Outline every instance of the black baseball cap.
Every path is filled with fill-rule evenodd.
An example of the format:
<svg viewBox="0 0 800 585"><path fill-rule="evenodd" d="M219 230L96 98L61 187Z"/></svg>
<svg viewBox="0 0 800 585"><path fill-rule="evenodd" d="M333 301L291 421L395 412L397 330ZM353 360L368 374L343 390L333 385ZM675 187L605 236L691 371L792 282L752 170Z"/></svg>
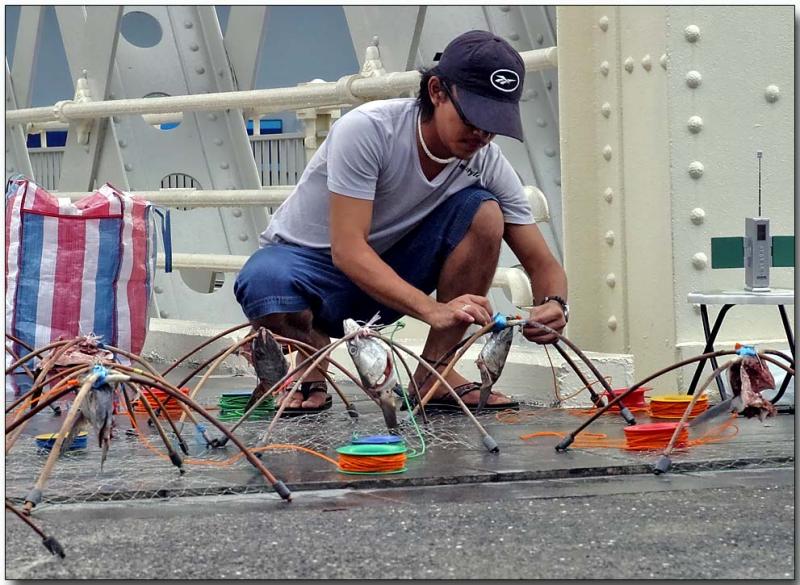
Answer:
<svg viewBox="0 0 800 585"><path fill-rule="evenodd" d="M519 106L525 75L524 63L519 53L505 40L487 31L472 30L457 37L448 44L441 55L435 73L457 87L457 101L467 119L474 126L487 132L509 136L522 141L523 135Z"/></svg>

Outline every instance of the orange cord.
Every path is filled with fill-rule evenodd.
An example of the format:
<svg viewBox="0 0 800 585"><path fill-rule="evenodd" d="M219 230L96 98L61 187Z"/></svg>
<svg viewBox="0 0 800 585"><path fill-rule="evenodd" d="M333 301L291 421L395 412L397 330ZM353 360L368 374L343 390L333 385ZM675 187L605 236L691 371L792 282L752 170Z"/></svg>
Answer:
<svg viewBox="0 0 800 585"><path fill-rule="evenodd" d="M338 466L341 471L355 472L360 473L376 473L398 471L405 467L406 459L405 453L381 456L355 456L339 454L339 459Z"/></svg>

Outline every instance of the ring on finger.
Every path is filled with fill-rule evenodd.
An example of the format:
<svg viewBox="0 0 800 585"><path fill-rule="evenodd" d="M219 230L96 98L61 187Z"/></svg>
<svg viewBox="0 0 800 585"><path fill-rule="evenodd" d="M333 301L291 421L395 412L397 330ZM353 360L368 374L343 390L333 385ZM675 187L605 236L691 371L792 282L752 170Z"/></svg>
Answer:
<svg viewBox="0 0 800 585"><path fill-rule="evenodd" d="M462 309L460 310L465 311L472 306L468 304L465 304L462 308Z"/></svg>

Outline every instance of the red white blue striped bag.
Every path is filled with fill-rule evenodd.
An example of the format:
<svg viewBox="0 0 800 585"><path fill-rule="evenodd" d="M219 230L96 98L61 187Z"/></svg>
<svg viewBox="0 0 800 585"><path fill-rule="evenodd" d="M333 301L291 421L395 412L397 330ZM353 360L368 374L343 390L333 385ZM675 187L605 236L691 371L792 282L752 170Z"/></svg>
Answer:
<svg viewBox="0 0 800 585"><path fill-rule="evenodd" d="M108 183L92 194L74 202L67 198L56 197L26 178L17 176L9 181L6 193L6 330L32 347L41 347L61 338L66 339L91 333L101 338L101 342L138 354L143 346L148 325L148 306L151 295L157 244L153 212L160 213L147 201L116 189ZM169 248L168 226L164 237L165 247Z"/></svg>

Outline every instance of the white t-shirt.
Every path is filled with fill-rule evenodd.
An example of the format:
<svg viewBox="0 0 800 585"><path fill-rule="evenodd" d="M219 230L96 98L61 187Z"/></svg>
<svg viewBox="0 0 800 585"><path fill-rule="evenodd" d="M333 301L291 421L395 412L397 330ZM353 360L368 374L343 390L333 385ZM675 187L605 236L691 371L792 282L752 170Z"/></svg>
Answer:
<svg viewBox="0 0 800 585"><path fill-rule="evenodd" d="M413 97L367 102L347 113L333 124L328 135L307 166L293 192L275 213L267 229L259 236L261 246L279 239L311 248L330 250L329 215L330 192L374 202L368 242L380 255L397 242L449 196L469 186L477 184L497 196L506 222L514 224L534 224L533 214L519 178L496 144L492 143L481 149L468 161L456 160L450 163L430 182L421 169L416 139L418 107Z"/></svg>

